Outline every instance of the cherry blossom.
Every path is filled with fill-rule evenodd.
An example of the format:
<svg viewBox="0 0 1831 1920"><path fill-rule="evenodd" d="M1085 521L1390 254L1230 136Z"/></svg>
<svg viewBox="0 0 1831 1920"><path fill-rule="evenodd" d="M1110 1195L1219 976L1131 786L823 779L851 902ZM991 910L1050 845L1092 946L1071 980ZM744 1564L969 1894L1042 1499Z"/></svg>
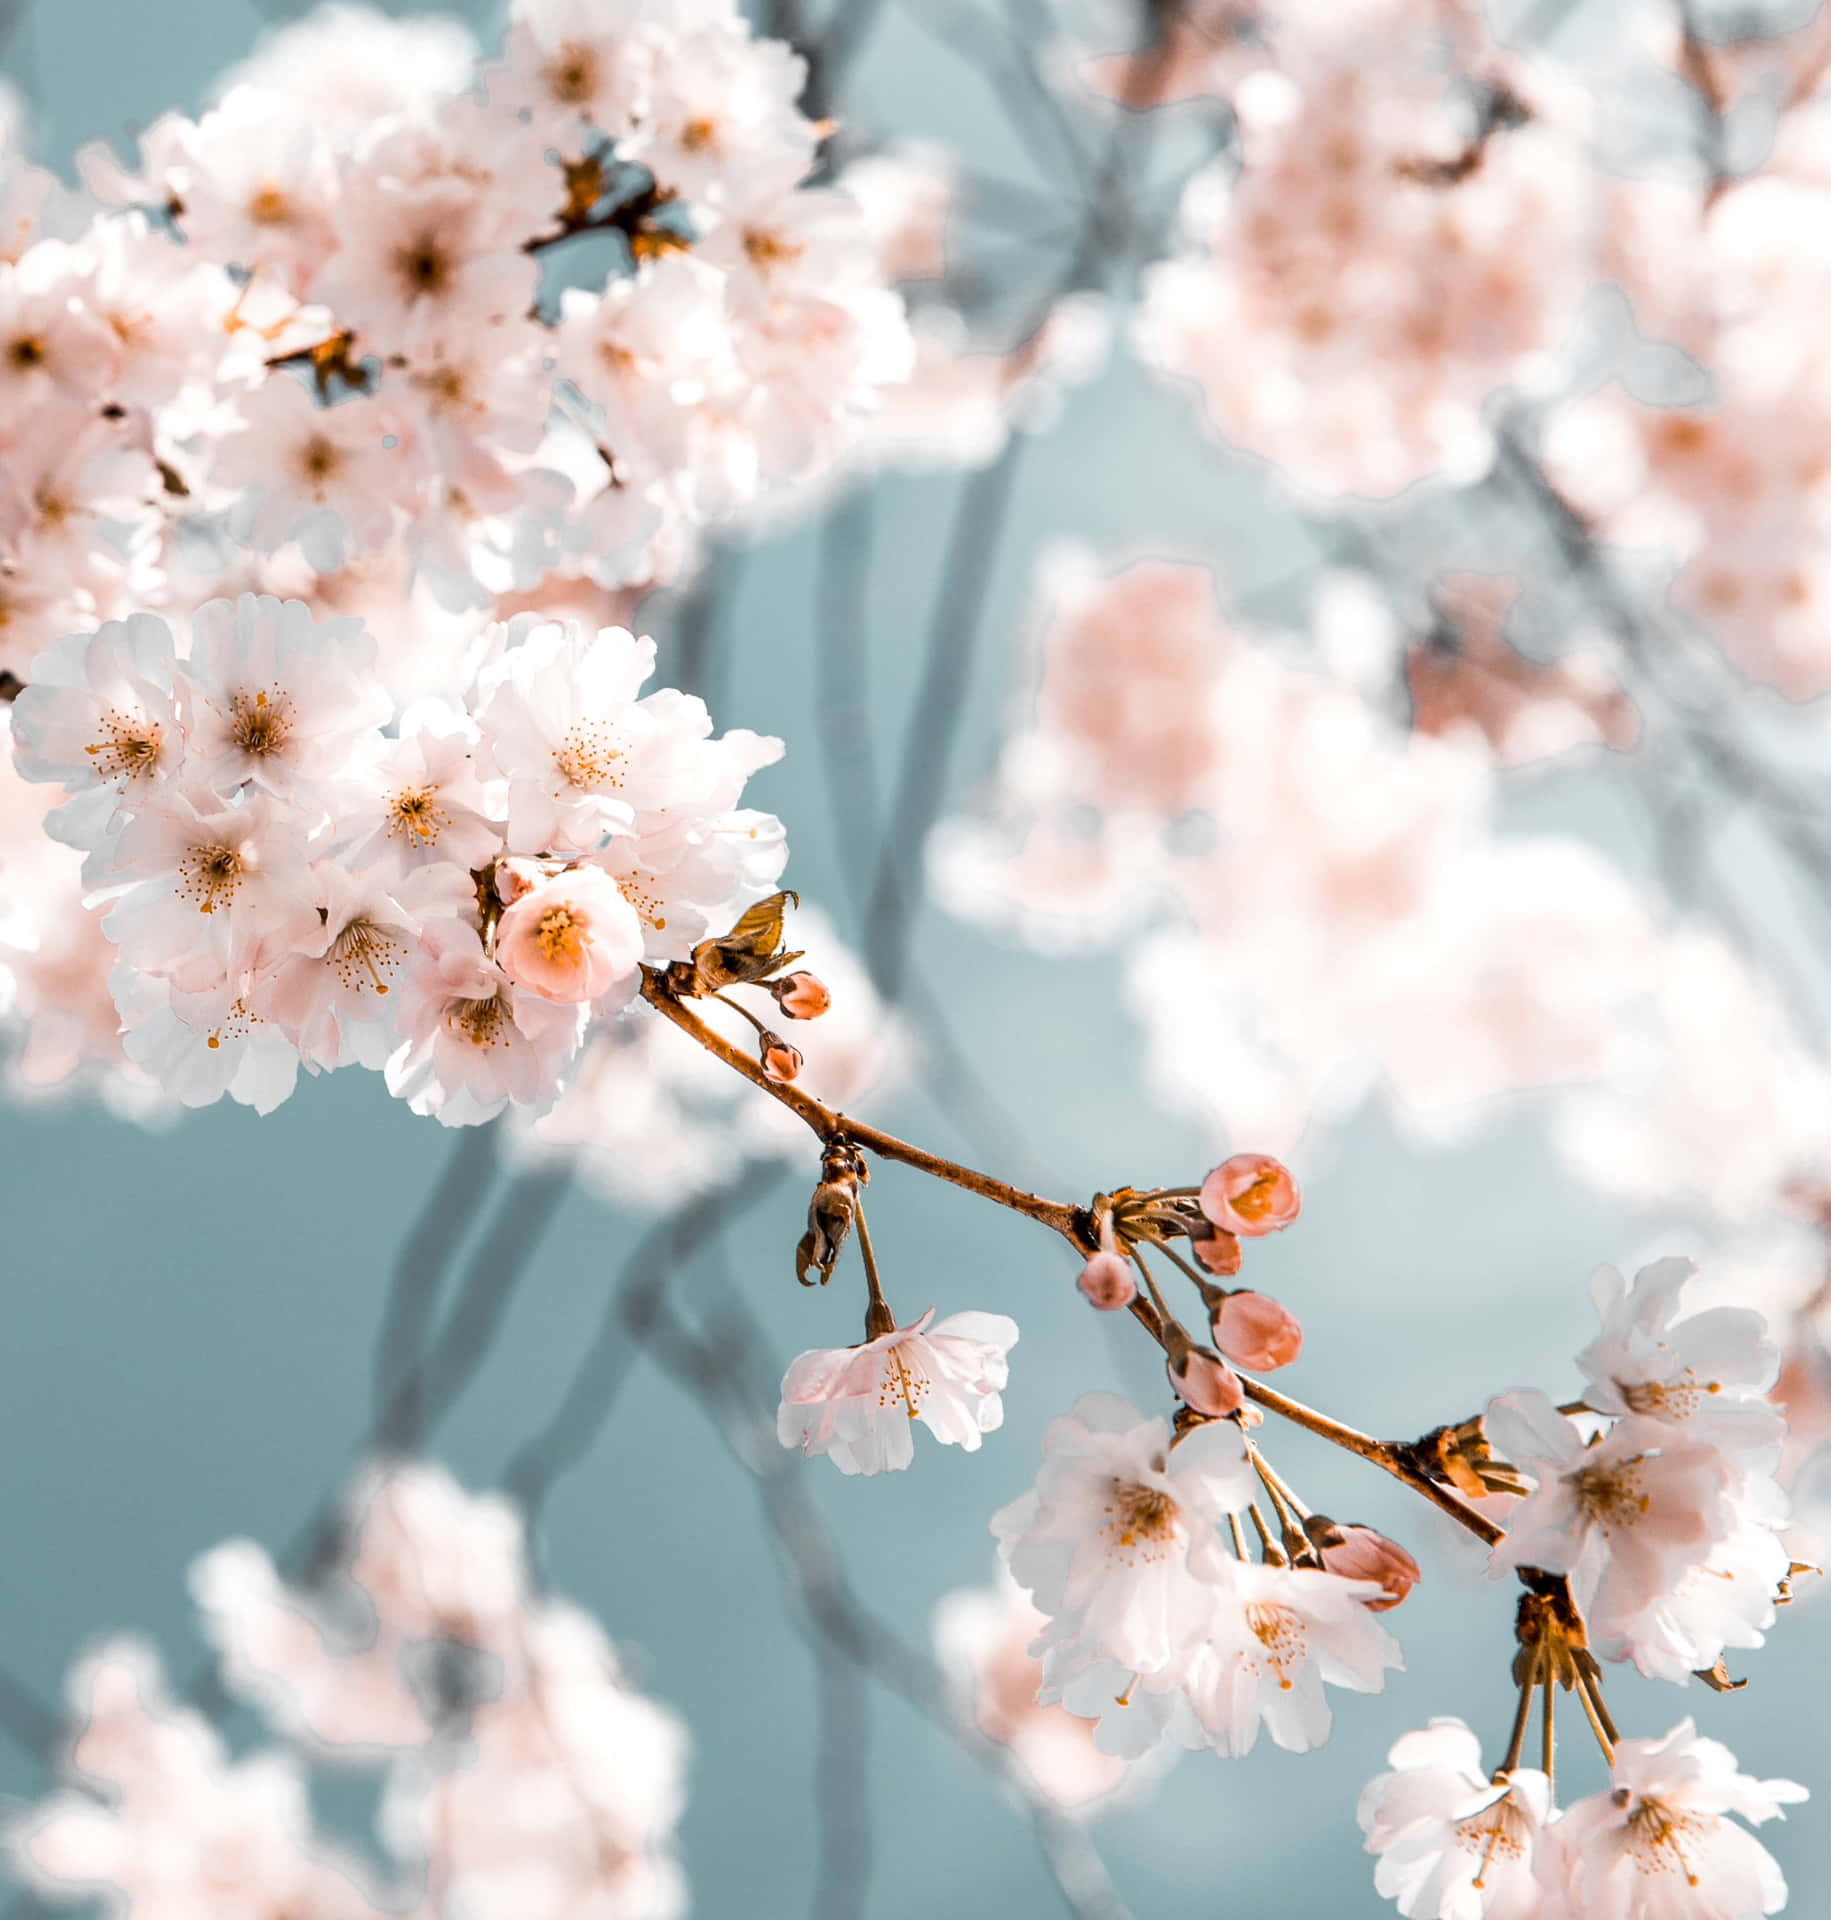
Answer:
<svg viewBox="0 0 1831 1920"><path fill-rule="evenodd" d="M571 867L520 892L503 913L497 928L497 962L513 982L543 997L563 1003L602 1002L613 995L627 996L637 981L643 952L643 933L639 915L613 879L596 867Z"/></svg>
<svg viewBox="0 0 1831 1920"><path fill-rule="evenodd" d="M1728 1814L1759 1824L1807 1798L1806 1789L1786 1780L1760 1781L1740 1773L1728 1748L1697 1735L1692 1721L1684 1720L1662 1740L1626 1739L1614 1751L1612 1791L1580 1801L1566 1811L1557 1827L1556 1861L1563 1890L1582 1920L1652 1920L1667 1913L1709 1913L1725 1920L1752 1920L1778 1911L1786 1901L1786 1885L1772 1856Z"/></svg>
<svg viewBox="0 0 1831 1920"><path fill-rule="evenodd" d="M1524 1566L1572 1574L1574 1590L1600 1635L1610 1635L1707 1558L1732 1527L1731 1471L1715 1447L1673 1440L1669 1430L1640 1415L1621 1420L1593 1447L1541 1392L1521 1390L1491 1402L1483 1423L1494 1447L1538 1482L1534 1491L1515 1513L1493 1560L1496 1571Z"/></svg>
<svg viewBox="0 0 1831 1920"><path fill-rule="evenodd" d="M1378 1855L1375 1886L1409 1920L1540 1920L1547 1910L1540 1872L1552 1816L1550 1784L1539 1770L1521 1767L1491 1780L1481 1768L1479 1742L1461 1720L1437 1717L1427 1727L1404 1735L1390 1750L1390 1771L1368 1783L1357 1810L1368 1851Z"/></svg>
<svg viewBox="0 0 1831 1920"><path fill-rule="evenodd" d="M961 1705L987 1737L1009 1747L1037 1787L1055 1804L1070 1811L1098 1806L1120 1791L1139 1768L1096 1747L1093 1724L1059 1706L1038 1704L1044 1669L1029 1647L1048 1622L1001 1569L999 1581L992 1589L961 1589L946 1595L934 1611L933 1632L937 1653L960 1699Z"/></svg>
<svg viewBox="0 0 1831 1920"><path fill-rule="evenodd" d="M1779 1356L1759 1312L1722 1306L1679 1318L1681 1294L1697 1270L1690 1260L1671 1258L1641 1269L1630 1287L1614 1269L1601 1268L1591 1286L1603 1323L1602 1334L1576 1357L1588 1381L1586 1398L1599 1413L1643 1416L1676 1429L1680 1435L1756 1452L1779 1443L1784 1423L1765 1398L1779 1371Z"/></svg>
<svg viewBox="0 0 1831 1920"><path fill-rule="evenodd" d="M804 1352L790 1366L783 1379L777 1430L782 1445L829 1456L844 1474L870 1474L908 1467L914 1456L913 1426L919 1419L941 1442L977 1452L985 1435L1003 1424L1002 1390L1008 1379L1007 1351L1018 1339L1017 1323L1002 1315L966 1311L935 1323L932 1307L917 1320L855 1347Z"/></svg>

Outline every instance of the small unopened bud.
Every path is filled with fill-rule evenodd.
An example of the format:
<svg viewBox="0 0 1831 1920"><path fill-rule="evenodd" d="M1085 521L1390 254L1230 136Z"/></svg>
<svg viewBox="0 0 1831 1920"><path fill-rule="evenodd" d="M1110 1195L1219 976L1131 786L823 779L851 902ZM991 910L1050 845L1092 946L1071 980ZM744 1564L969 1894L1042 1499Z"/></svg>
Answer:
<svg viewBox="0 0 1831 1920"><path fill-rule="evenodd" d="M536 860L517 856L499 860L495 867L494 888L499 900L505 905L512 904L549 877Z"/></svg>
<svg viewBox="0 0 1831 1920"><path fill-rule="evenodd" d="M811 972L797 971L771 984L771 989L783 1014L790 1019L813 1019L825 1015L831 1004L831 996L825 984Z"/></svg>
<svg viewBox="0 0 1831 1920"><path fill-rule="evenodd" d="M1206 1235L1192 1239L1192 1249L1196 1260L1207 1272L1230 1278L1241 1270L1242 1250L1238 1236L1204 1222L1208 1229Z"/></svg>
<svg viewBox="0 0 1831 1920"><path fill-rule="evenodd" d="M1243 1403L1243 1390L1237 1375L1218 1355L1189 1341L1179 1328L1171 1326L1166 1370L1172 1390L1194 1411L1212 1418L1222 1418L1238 1412Z"/></svg>
<svg viewBox="0 0 1831 1920"><path fill-rule="evenodd" d="M803 1066L803 1057L798 1049L773 1032L761 1035L760 1046L761 1064L768 1077L779 1082L791 1082L797 1078Z"/></svg>
<svg viewBox="0 0 1831 1920"><path fill-rule="evenodd" d="M1113 1311L1127 1307L1136 1296L1137 1287L1132 1263L1116 1252L1102 1251L1091 1256L1079 1276L1078 1286L1090 1303L1100 1311Z"/></svg>
<svg viewBox="0 0 1831 1920"><path fill-rule="evenodd" d="M1216 1346L1235 1363L1257 1373L1285 1366L1299 1357L1303 1342L1302 1324L1291 1311L1269 1296L1248 1289L1220 1295L1212 1300L1212 1331Z"/></svg>
<svg viewBox="0 0 1831 1920"><path fill-rule="evenodd" d="M1276 1158L1255 1152L1235 1155L1209 1173L1200 1191L1200 1209L1214 1225L1235 1234L1253 1237L1266 1235L1289 1226L1301 1211L1301 1194L1294 1176Z"/></svg>
<svg viewBox="0 0 1831 1920"><path fill-rule="evenodd" d="M1387 1611L1403 1602L1422 1575L1416 1560L1403 1548L1375 1530L1361 1525L1340 1525L1314 1514L1305 1523L1306 1531L1326 1571L1348 1579L1370 1582L1384 1588L1384 1597L1364 1602L1371 1612Z"/></svg>

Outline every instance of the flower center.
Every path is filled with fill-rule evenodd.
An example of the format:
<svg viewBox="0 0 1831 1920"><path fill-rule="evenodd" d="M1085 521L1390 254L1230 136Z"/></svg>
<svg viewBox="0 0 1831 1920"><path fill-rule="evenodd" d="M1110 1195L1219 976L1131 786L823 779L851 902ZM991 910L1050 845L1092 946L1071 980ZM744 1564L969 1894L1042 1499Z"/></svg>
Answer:
<svg viewBox="0 0 1831 1920"><path fill-rule="evenodd" d="M548 90L554 100L567 106L580 106L589 101L596 86L598 70L598 58L595 50L587 44L567 42L544 71Z"/></svg>
<svg viewBox="0 0 1831 1920"><path fill-rule="evenodd" d="M1631 1526L1646 1517L1652 1502L1642 1485L1644 1456L1636 1456L1626 1461L1607 1466L1591 1466L1580 1469L1568 1478L1579 1509L1586 1520L1605 1529Z"/></svg>
<svg viewBox="0 0 1831 1920"><path fill-rule="evenodd" d="M6 357L10 365L16 369L24 371L41 367L47 359L47 352L43 341L35 335L16 336L8 345Z"/></svg>
<svg viewBox="0 0 1831 1920"><path fill-rule="evenodd" d="M1279 1182L1273 1173L1260 1174L1248 1187L1232 1197L1231 1204L1235 1212L1243 1218L1254 1221L1267 1217L1274 1209Z"/></svg>
<svg viewBox="0 0 1831 1920"><path fill-rule="evenodd" d="M445 1023L449 1029L480 1049L507 1045L510 1017L503 997L499 992L487 998L452 1000L445 1010Z"/></svg>
<svg viewBox="0 0 1831 1920"><path fill-rule="evenodd" d="M1674 1380L1628 1383L1617 1380L1616 1385L1631 1412L1646 1415L1671 1423L1680 1423L1693 1414L1708 1396L1717 1394L1722 1390L1718 1382L1699 1382L1693 1370L1688 1368Z"/></svg>
<svg viewBox="0 0 1831 1920"><path fill-rule="evenodd" d="M91 758L96 774L102 779L147 777L156 772L161 744L161 731L157 724L138 718L130 718L110 709L101 716L100 725L103 737L85 747L85 753Z"/></svg>
<svg viewBox="0 0 1831 1920"><path fill-rule="evenodd" d="M685 123L680 134L681 145L689 152L697 153L714 147L718 144L719 134L718 122L708 117L698 117Z"/></svg>
<svg viewBox="0 0 1831 1920"><path fill-rule="evenodd" d="M297 458L298 469L302 476L316 487L333 477L344 464L344 453L335 443L320 433L312 433L300 448Z"/></svg>
<svg viewBox="0 0 1831 1920"><path fill-rule="evenodd" d="M880 1411L901 1399L910 1420L917 1418L921 1402L929 1391L930 1381L913 1363L906 1361L900 1349L892 1346L885 1354L885 1370L880 1387Z"/></svg>
<svg viewBox="0 0 1831 1920"><path fill-rule="evenodd" d="M1527 1851L1526 1838L1521 1817L1509 1797L1504 1797L1492 1807L1457 1824L1454 1830L1454 1842L1460 1850L1480 1855L1478 1870L1471 1884L1477 1891L1485 1887L1487 1875L1496 1856L1505 1862L1524 1861Z"/></svg>
<svg viewBox="0 0 1831 1920"><path fill-rule="evenodd" d="M326 956L344 987L364 991L364 976L378 995L386 995L390 989L382 974L397 971L403 956L401 944L371 920L360 918L351 921L331 944Z"/></svg>
<svg viewBox="0 0 1831 1920"><path fill-rule="evenodd" d="M254 693L238 692L230 699L230 737L236 748L252 757L264 757L282 752L292 728L291 701L277 689L271 698L265 690Z"/></svg>
<svg viewBox="0 0 1831 1920"><path fill-rule="evenodd" d="M803 250L800 246L767 229L751 228L745 231L743 238L743 249L751 265L764 272L775 266L791 262L799 257Z"/></svg>
<svg viewBox="0 0 1831 1920"><path fill-rule="evenodd" d="M1696 1887L1700 1882L1683 1849L1686 1837L1701 1837L1699 1821L1654 1799L1644 1799L1630 1811L1627 1821L1628 1850L1641 1874L1683 1872L1688 1885Z"/></svg>
<svg viewBox="0 0 1831 1920"><path fill-rule="evenodd" d="M1106 1512L1109 1517L1106 1530L1110 1545L1119 1557L1129 1561L1162 1559L1180 1535L1181 1511L1176 1499L1164 1489L1114 1478L1110 1485Z"/></svg>
<svg viewBox="0 0 1831 1920"><path fill-rule="evenodd" d="M393 264L410 298L440 294L448 290L452 276L451 256L433 234L427 233L420 236L410 244L396 249L392 257Z"/></svg>
<svg viewBox="0 0 1831 1920"><path fill-rule="evenodd" d="M212 914L219 908L231 905L247 869L239 849L225 845L206 845L189 848L179 863L180 881L178 892L180 898L193 901L202 914Z"/></svg>
<svg viewBox="0 0 1831 1920"><path fill-rule="evenodd" d="M289 224L292 218L292 205L285 193L270 181L264 181L247 203L245 211L249 220L257 226L275 226Z"/></svg>
<svg viewBox="0 0 1831 1920"><path fill-rule="evenodd" d="M1264 1650L1264 1662L1277 1674L1281 1690L1290 1691L1293 1685L1290 1670L1300 1665L1307 1655L1307 1630L1301 1617L1292 1610L1274 1602L1252 1602L1246 1609L1246 1620L1249 1628Z"/></svg>
<svg viewBox="0 0 1831 1920"><path fill-rule="evenodd" d="M586 923L576 917L568 906L558 905L546 911L537 924L535 939L549 962L576 961L583 949Z"/></svg>
<svg viewBox="0 0 1831 1920"><path fill-rule="evenodd" d="M579 790L590 790L608 782L612 787L621 786L621 780L612 778L613 769L622 756L610 728L597 723L579 722L573 726L553 755L556 768L565 783Z"/></svg>
<svg viewBox="0 0 1831 1920"><path fill-rule="evenodd" d="M390 803L386 831L419 846L429 846L436 843L448 818L438 804L438 789L434 787L406 788L394 795Z"/></svg>

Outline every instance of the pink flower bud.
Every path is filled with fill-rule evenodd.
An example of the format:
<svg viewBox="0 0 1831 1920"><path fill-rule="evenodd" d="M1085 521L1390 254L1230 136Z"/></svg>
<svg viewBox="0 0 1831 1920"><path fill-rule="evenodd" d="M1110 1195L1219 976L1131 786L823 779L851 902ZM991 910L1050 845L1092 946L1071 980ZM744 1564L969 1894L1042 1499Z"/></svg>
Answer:
<svg viewBox="0 0 1831 1920"><path fill-rule="evenodd" d="M1276 1159L1265 1154L1245 1153L1233 1156L1208 1175L1199 1194L1202 1212L1218 1227L1239 1235L1259 1237L1285 1228L1297 1218L1301 1208L1301 1196L1295 1177Z"/></svg>
<svg viewBox="0 0 1831 1920"><path fill-rule="evenodd" d="M1117 1252L1104 1251L1093 1254L1083 1269L1078 1280L1079 1288L1092 1305L1103 1312L1127 1307L1136 1296L1137 1287L1132 1264Z"/></svg>
<svg viewBox="0 0 1831 1920"><path fill-rule="evenodd" d="M547 875L537 861L520 856L500 860L495 868L494 887L500 902L511 904L547 879Z"/></svg>
<svg viewBox="0 0 1831 1920"><path fill-rule="evenodd" d="M1330 1528L1318 1548L1324 1569L1344 1578L1373 1582L1384 1588L1385 1598L1365 1602L1371 1612L1387 1611L1401 1603L1422 1576L1417 1562L1401 1546L1371 1528L1358 1525Z"/></svg>
<svg viewBox="0 0 1831 1920"><path fill-rule="evenodd" d="M1276 1300L1250 1289L1227 1294L1213 1309L1212 1328L1216 1346L1237 1364L1253 1371L1270 1371L1294 1361L1301 1352L1304 1332L1296 1316Z"/></svg>
<svg viewBox="0 0 1831 1920"><path fill-rule="evenodd" d="M1239 1273L1242 1263L1242 1249L1237 1235L1222 1229L1210 1227L1207 1237L1192 1240L1192 1247L1197 1263L1207 1271L1226 1278Z"/></svg>
<svg viewBox="0 0 1831 1920"><path fill-rule="evenodd" d="M772 990L782 1012L790 1019L814 1019L826 1013L831 1005L831 996L825 984L812 973L800 971L788 975L773 985Z"/></svg>
<svg viewBox="0 0 1831 1920"><path fill-rule="evenodd" d="M1215 1418L1225 1417L1238 1411L1243 1403L1243 1390L1237 1375L1219 1356L1183 1341L1171 1353L1166 1369L1172 1389L1194 1411Z"/></svg>
<svg viewBox="0 0 1831 1920"><path fill-rule="evenodd" d="M765 1072L773 1081L790 1082L797 1078L803 1066L803 1057L799 1050L777 1035L770 1033L761 1037L761 1061Z"/></svg>

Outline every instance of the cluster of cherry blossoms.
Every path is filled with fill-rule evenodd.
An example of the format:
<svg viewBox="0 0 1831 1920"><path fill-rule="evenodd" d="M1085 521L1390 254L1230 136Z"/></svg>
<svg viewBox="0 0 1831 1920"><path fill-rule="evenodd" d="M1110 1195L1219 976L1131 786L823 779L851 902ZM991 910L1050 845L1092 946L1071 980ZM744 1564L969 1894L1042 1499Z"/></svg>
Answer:
<svg viewBox="0 0 1831 1920"><path fill-rule="evenodd" d="M1655 384L1627 373L1558 407L1548 423L1544 448L1548 475L1591 527L1622 551L1625 570L1670 586L1672 604L1718 643L1736 667L1800 700L1831 688L1831 653L1823 639L1831 572L1831 505L1820 451L1831 417L1831 374L1812 322L1831 283L1831 257L1822 238L1831 187L1831 103L1820 72L1782 113L1759 171L1716 179L1705 192L1663 180L1616 184L1617 272L1641 331L1683 351L1690 377Z"/></svg>
<svg viewBox="0 0 1831 1920"><path fill-rule="evenodd" d="M0 664L8 695L52 642L153 613L181 630L201 604L250 592L302 603L328 629L358 618L375 638L358 667L332 646L324 669L361 671L383 721L425 697L461 703L499 624L529 609L602 627L627 620L634 594L690 570L701 530L795 496L849 461L869 415L912 366L911 336L884 268L918 214L894 165L880 165L873 218L848 192L810 184L824 130L797 106L807 63L715 1L604 8L531 0L512 9L500 50L486 60L460 25L331 4L269 36L254 57L224 75L201 118L168 113L147 129L131 167L98 142L81 154L82 193L26 159L24 117L9 93L0 109ZM0 944L21 1039L13 1074L30 1087L86 1076L131 1110L206 1096L221 1061L153 1087L146 1039L124 1060L107 1006L105 953L81 904L98 880L43 844L29 795L8 808L3 838L9 898ZM241 1082L270 1102L286 1075L282 1048ZM162 1017L158 991L127 1015L133 1028Z"/></svg>
<svg viewBox="0 0 1831 1920"><path fill-rule="evenodd" d="M289 1587L253 1541L230 1541L197 1561L191 1582L226 1684L281 1742L236 1759L204 1716L169 1697L150 1648L111 1642L71 1673L67 1784L11 1821L13 1853L41 1895L68 1902L106 1894L126 1912L172 1914L288 1913L337 1920L462 1913L476 1920L672 1920L687 1904L672 1837L683 1806L686 1736L677 1718L630 1687L598 1622L574 1605L533 1591L519 1514L501 1498L469 1496L438 1468L414 1463L364 1474L349 1496L345 1558L307 1591ZM388 1877L313 1833L305 1760L384 1774L376 1827L388 1855Z"/></svg>
<svg viewBox="0 0 1831 1920"><path fill-rule="evenodd" d="M1475 5L1420 6L1409 0L1274 0L1246 35L1191 26L1189 39L1209 46L1205 70L1185 77L1191 91L1227 93L1239 121L1239 149L1191 179L1181 208L1185 249L1147 272L1136 347L1148 364L1201 383L1212 423L1230 440L1271 460L1307 487L1389 497L1428 475L1474 478L1492 454L1483 405L1497 388L1542 386L1597 274L1597 224L1579 100L1560 75L1494 43Z"/></svg>
<svg viewBox="0 0 1831 1920"><path fill-rule="evenodd" d="M189 1106L230 1095L265 1112L291 1093L300 1063L317 1072L353 1063L384 1071L392 1093L451 1125L551 1104L575 1065L593 1014L614 1014L636 993L645 965L689 960L697 944L767 893L787 855L778 821L737 805L749 775L778 756L780 743L740 731L714 739L704 703L670 689L641 693L654 664L653 642L527 615L488 630L458 697L396 708L374 673L375 643L353 618L316 619L306 605L250 595L201 607L182 650L165 621L146 613L61 642L40 656L12 714L19 770L66 793L46 830L84 852L83 877L116 960L110 981L128 1058ZM787 1018L823 1011L825 991L805 973L777 985ZM794 1049L765 1031L774 1072L792 1078Z"/></svg>
<svg viewBox="0 0 1831 1920"><path fill-rule="evenodd" d="M1343 1119L1377 1088L1413 1136L1430 1144L1465 1138L1508 1096L1548 1089L1553 1136L1575 1171L1601 1188L1643 1201L1679 1197L1737 1223L1765 1217L1831 1145L1831 1081L1770 984L1718 930L1661 914L1621 868L1575 837L1495 833L1497 766L1622 742L1633 714L1592 658L1492 671L1505 583L1449 576L1440 612L1471 648L1446 664L1428 641L1406 646L1395 620L1350 576L1326 582L1315 603L1313 644L1243 629L1222 616L1209 568L1151 561L1102 577L1079 555L1044 570L1046 619L1034 708L1008 734L995 784L973 812L944 822L930 845L930 878L943 903L967 918L1009 927L1042 951L1123 939L1132 1004L1144 1023L1156 1086L1227 1139L1289 1151L1311 1125ZM1377 694L1402 681L1415 698L1420 724L1404 730L1380 714Z"/></svg>
<svg viewBox="0 0 1831 1920"><path fill-rule="evenodd" d="M14 228L0 295L0 406L12 492L6 570L31 604L12 609L13 663L65 628L154 601L183 606L244 584L330 597L365 578L407 610L419 588L454 612L570 579L612 587L671 578L689 556L694 533L842 456L852 424L909 365L908 332L857 206L843 193L809 186L821 132L797 107L805 63L718 3L594 8L532 0L514 9L498 56L482 61L462 29L333 6L273 37L199 119L168 113L146 130L132 169L99 144L84 150L83 173L104 208L71 232Z"/></svg>

